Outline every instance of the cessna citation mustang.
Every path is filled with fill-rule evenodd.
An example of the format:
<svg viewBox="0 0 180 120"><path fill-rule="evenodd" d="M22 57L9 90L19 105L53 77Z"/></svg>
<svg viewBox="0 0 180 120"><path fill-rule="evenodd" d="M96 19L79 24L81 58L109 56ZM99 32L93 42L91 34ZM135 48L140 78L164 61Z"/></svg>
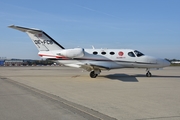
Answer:
<svg viewBox="0 0 180 120"><path fill-rule="evenodd" d="M19 26L11 25L10 28L16 29L27 33L39 51L38 55L43 58L46 58L52 60L56 60L60 63L65 65L66 66L81 68L82 68L90 72L90 76L91 78L95 78L100 74L102 70L106 70L124 68L145 68L147 72L146 75L147 77L151 77L150 69L155 68L162 68L170 65L171 64L167 60L153 57L145 55L137 50L127 49L86 49L82 48L66 49L58 43L43 31L38 29L21 27Z"/></svg>

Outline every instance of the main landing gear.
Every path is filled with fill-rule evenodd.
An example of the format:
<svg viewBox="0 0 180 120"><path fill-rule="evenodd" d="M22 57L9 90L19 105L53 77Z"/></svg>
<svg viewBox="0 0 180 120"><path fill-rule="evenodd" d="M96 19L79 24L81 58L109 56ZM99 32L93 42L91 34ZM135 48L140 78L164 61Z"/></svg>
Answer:
<svg viewBox="0 0 180 120"><path fill-rule="evenodd" d="M147 73L146 74L147 77L151 77L152 75L150 71L148 70L150 69L146 69Z"/></svg>
<svg viewBox="0 0 180 120"><path fill-rule="evenodd" d="M96 75L94 71L91 71L90 74L91 79L92 78L96 78L98 75L97 73Z"/></svg>
<svg viewBox="0 0 180 120"><path fill-rule="evenodd" d="M95 78L100 74L101 70L95 70L90 72L90 76L91 78Z"/></svg>

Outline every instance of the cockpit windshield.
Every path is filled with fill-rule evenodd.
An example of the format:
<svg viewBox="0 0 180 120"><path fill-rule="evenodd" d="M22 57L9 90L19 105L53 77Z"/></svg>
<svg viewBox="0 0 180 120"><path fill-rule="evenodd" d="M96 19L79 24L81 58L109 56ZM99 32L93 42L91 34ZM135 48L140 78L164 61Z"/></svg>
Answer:
<svg viewBox="0 0 180 120"><path fill-rule="evenodd" d="M134 52L138 58L139 57L144 56L144 54L136 50Z"/></svg>

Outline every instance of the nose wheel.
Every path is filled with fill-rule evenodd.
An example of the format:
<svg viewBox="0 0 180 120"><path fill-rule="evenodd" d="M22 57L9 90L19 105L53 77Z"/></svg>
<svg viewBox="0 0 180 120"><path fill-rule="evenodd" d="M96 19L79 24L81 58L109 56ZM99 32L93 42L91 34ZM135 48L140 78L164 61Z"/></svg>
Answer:
<svg viewBox="0 0 180 120"><path fill-rule="evenodd" d="M151 77L153 75L148 71L146 74L147 77Z"/></svg>

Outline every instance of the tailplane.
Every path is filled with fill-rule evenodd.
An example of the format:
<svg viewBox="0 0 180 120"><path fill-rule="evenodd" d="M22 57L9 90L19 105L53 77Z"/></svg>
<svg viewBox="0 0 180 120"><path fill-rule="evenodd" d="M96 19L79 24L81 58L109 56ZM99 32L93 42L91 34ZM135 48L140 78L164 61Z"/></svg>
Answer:
<svg viewBox="0 0 180 120"><path fill-rule="evenodd" d="M58 43L43 31L41 30L36 29L32 28L28 28L12 25L8 27L24 32L26 32L29 36L33 42L36 46L39 51L48 51L57 50L66 49Z"/></svg>

